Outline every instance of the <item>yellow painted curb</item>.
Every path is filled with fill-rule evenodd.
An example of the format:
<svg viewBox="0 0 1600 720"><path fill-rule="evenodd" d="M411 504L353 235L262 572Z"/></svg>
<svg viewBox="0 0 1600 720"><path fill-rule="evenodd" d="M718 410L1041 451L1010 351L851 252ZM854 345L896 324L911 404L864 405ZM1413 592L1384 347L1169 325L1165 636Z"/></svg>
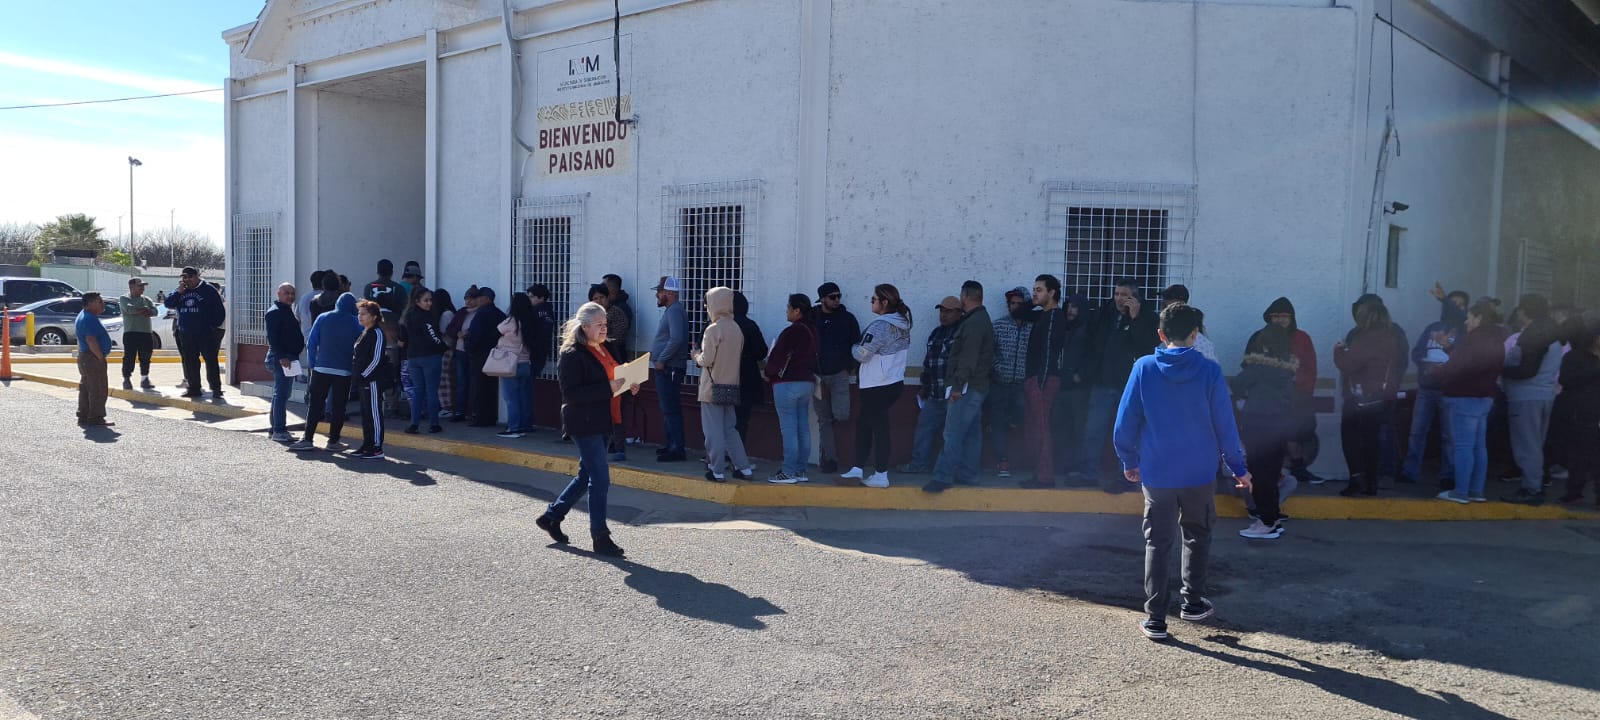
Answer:
<svg viewBox="0 0 1600 720"><path fill-rule="evenodd" d="M830 480L806 485L775 485L763 482L713 483L696 477L652 472L627 463L610 465L612 484L719 504L755 507L819 507L874 510L1074 513L1142 515L1142 493L1130 492L1115 495L1092 489L1030 490L994 487L956 487L939 494L924 493L917 486L897 486L883 489L835 486ZM1464 505L1433 499L1401 498L1354 498L1301 495L1294 498L1290 509L1295 519L1320 520L1479 521L1532 520L1600 520L1600 513L1577 511L1552 503L1538 507L1497 502ZM575 475L579 465L575 457L420 435L389 433L385 445L433 452L563 475ZM122 399L180 408L197 413L234 418L265 414L240 407L199 402L183 398L112 389L109 394ZM1238 497L1218 496L1218 515L1237 518L1246 517L1244 504ZM63 387L77 388L76 380L16 372L20 378Z"/></svg>
<svg viewBox="0 0 1600 720"><path fill-rule="evenodd" d="M13 365L20 364L76 364L76 356L67 355L58 357L46 356L21 357L13 356L12 361ZM174 364L181 363L181 357L158 357L149 359L152 364ZM119 362L123 359L121 355L114 353L107 358L107 363ZM220 363L225 361L219 358Z"/></svg>

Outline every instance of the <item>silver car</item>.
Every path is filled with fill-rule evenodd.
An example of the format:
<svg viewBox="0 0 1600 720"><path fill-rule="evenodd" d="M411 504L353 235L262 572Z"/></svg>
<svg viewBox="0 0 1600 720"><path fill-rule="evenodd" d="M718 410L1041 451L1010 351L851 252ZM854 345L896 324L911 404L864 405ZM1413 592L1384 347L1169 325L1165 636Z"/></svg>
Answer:
<svg viewBox="0 0 1600 720"><path fill-rule="evenodd" d="M11 318L11 341L13 345L24 344L26 340L25 315L31 312L35 317L34 344L53 346L76 344L75 323L77 316L83 309L82 298L57 298L39 301L5 311ZM109 299L101 316L102 323L113 338L114 345L122 330L123 322L118 304Z"/></svg>

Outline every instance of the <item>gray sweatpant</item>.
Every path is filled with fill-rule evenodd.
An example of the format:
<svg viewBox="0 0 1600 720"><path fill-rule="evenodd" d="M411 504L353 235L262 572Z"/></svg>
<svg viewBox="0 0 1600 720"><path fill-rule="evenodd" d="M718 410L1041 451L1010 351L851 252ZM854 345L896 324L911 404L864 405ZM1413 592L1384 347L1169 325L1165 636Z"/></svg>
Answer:
<svg viewBox="0 0 1600 720"><path fill-rule="evenodd" d="M850 382L851 376L849 372L841 372L833 374L820 376L817 390L819 397L815 405L815 412L818 424L818 453L819 461L836 460L838 457L836 447L835 424L847 421L850 417Z"/></svg>
<svg viewBox="0 0 1600 720"><path fill-rule="evenodd" d="M1554 404L1554 400L1526 400L1507 403L1507 419L1513 456L1523 475L1521 487L1532 494L1543 490L1544 463L1544 445Z"/></svg>
<svg viewBox="0 0 1600 720"><path fill-rule="evenodd" d="M1185 602L1198 603L1204 595L1209 559L1211 532L1216 519L1215 492L1212 482L1200 486L1176 489L1143 487L1144 499L1143 531L1146 543L1144 584L1147 598L1145 609L1150 619L1165 622L1171 597L1169 580L1173 545L1181 532L1183 547L1181 559L1182 598Z"/></svg>
<svg viewBox="0 0 1600 720"><path fill-rule="evenodd" d="M715 472L722 472L725 462L731 460L734 472L750 469L751 465L742 441L736 430L736 405L718 405L703 401L700 406L708 467Z"/></svg>

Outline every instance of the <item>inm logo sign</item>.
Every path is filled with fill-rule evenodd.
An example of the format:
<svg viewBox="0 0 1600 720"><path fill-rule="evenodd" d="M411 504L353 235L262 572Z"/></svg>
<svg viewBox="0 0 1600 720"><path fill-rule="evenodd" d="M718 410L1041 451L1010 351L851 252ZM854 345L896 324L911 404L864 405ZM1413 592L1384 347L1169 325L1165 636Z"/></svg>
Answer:
<svg viewBox="0 0 1600 720"><path fill-rule="evenodd" d="M592 73L600 71L600 55L597 54L593 56L585 56L569 60L569 76Z"/></svg>

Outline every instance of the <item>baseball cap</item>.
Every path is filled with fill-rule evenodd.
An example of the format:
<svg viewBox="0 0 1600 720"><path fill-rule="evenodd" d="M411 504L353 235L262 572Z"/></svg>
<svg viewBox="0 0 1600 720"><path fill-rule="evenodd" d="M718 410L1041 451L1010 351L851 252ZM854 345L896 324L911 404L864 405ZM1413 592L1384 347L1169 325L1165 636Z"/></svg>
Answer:
<svg viewBox="0 0 1600 720"><path fill-rule="evenodd" d="M147 286L149 283L145 281L138 277L134 277L129 279L128 284L130 287L138 285L139 286Z"/></svg>
<svg viewBox="0 0 1600 720"><path fill-rule="evenodd" d="M186 276L198 276L199 274L198 270L193 267L184 267L181 271L181 275Z"/></svg>
<svg viewBox="0 0 1600 720"><path fill-rule="evenodd" d="M822 283L817 289L817 295L819 300L830 295L841 293L840 287L835 283L830 281Z"/></svg>
<svg viewBox="0 0 1600 720"><path fill-rule="evenodd" d="M1185 285L1179 284L1175 284L1168 287L1161 292L1160 297L1164 300L1171 302L1182 302L1187 303L1190 297L1189 290Z"/></svg>
<svg viewBox="0 0 1600 720"><path fill-rule="evenodd" d="M653 290L675 292L681 292L681 286L678 279L672 276L662 276Z"/></svg>
<svg viewBox="0 0 1600 720"><path fill-rule="evenodd" d="M420 265L417 261L413 260L407 262L404 267L402 277L416 277L420 279L424 277L421 270Z"/></svg>
<svg viewBox="0 0 1600 720"><path fill-rule="evenodd" d="M950 309L959 310L962 306L960 300L955 296L946 296L934 307L937 309Z"/></svg>
<svg viewBox="0 0 1600 720"><path fill-rule="evenodd" d="M1023 286L1016 286L1005 293L1006 297L1014 296L1025 299L1031 299L1031 292Z"/></svg>

